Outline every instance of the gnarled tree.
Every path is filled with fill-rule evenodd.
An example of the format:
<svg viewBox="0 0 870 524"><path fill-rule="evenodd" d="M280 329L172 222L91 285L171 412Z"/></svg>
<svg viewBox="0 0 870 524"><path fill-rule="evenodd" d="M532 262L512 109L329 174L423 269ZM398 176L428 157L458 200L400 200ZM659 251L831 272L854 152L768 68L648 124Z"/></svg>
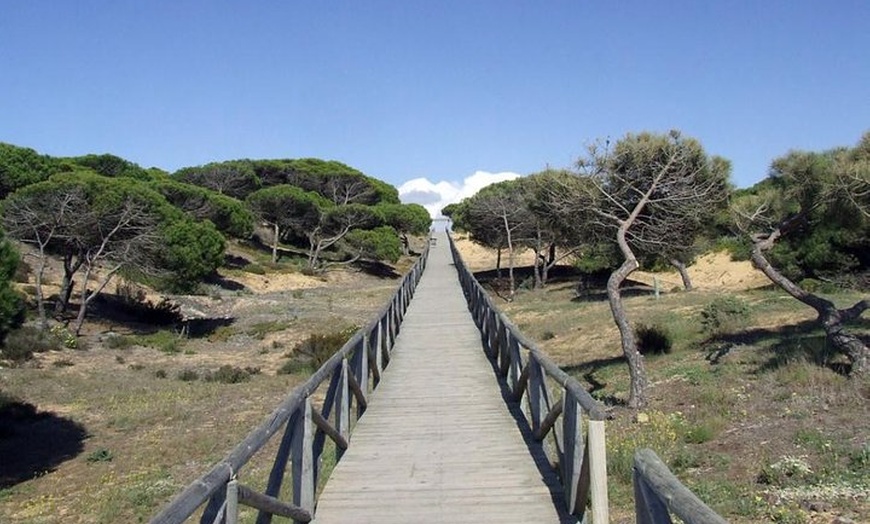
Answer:
<svg viewBox="0 0 870 524"><path fill-rule="evenodd" d="M631 382L628 403L631 408L645 406L647 381L643 357L640 353L621 295L620 286L640 265L635 251L666 253L674 247L674 242L684 243L682 230L695 230L708 214L712 203L726 198L727 174L715 169L699 142L673 131L668 134L643 133L627 135L612 148L592 146L587 157L578 163L588 182L577 187L587 192L578 199L589 206L595 217L586 226L610 231L623 257L623 262L610 276L607 283L607 293L612 315L620 334L623 354L628 364Z"/></svg>
<svg viewBox="0 0 870 524"><path fill-rule="evenodd" d="M751 260L772 282L797 300L814 309L833 349L845 355L850 362L852 375L865 375L870 367L870 349L865 342L847 330L846 324L859 318L870 305L870 299L865 298L846 308L838 308L834 302L804 288L796 280L802 277L820 276L827 271L845 272L868 265L867 253L870 248L870 216L866 213L870 206L870 167L861 145L870 144L870 138L866 135L854 150L840 149L821 153L793 152L773 162L770 178L756 191L745 195L733 204L736 222L752 241Z"/></svg>

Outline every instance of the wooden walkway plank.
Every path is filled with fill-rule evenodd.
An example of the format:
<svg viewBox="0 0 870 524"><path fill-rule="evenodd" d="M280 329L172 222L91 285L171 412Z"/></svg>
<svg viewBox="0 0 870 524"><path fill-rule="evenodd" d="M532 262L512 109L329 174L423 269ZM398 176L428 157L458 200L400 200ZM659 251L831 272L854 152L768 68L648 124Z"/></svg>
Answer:
<svg viewBox="0 0 870 524"><path fill-rule="evenodd" d="M428 265L407 312L382 381L370 399L369 406L352 433L349 448L333 472L319 500L315 514L316 524L348 523L577 522L565 513L558 480L545 468L538 468L532 454L505 403L491 365L482 351L480 335L467 308L452 261L446 236L442 233L431 250Z"/></svg>

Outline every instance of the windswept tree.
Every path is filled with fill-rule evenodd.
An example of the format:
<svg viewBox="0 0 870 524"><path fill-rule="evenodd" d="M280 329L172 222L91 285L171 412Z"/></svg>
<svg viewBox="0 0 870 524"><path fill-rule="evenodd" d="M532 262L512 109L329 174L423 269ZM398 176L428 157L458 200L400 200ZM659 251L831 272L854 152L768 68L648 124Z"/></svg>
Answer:
<svg viewBox="0 0 870 524"><path fill-rule="evenodd" d="M794 151L774 161L769 179L734 202L733 208L738 225L752 241L751 260L772 282L797 300L814 309L833 349L845 355L850 362L852 375L866 375L870 366L870 349L864 341L847 330L847 324L859 318L870 305L870 299L865 298L847 308L838 308L834 302L806 289L797 282L801 278L848 273L857 270L866 271L870 263L870 218L866 212L870 207L870 169L864 149L870 142L870 135L866 135L855 149L840 149L819 153Z"/></svg>
<svg viewBox="0 0 870 524"><path fill-rule="evenodd" d="M350 204L339 206L330 206L323 208L318 225L306 232L309 242L308 269L314 271L323 269L322 264L322 258L323 252L342 240L351 232L355 230L367 230L376 228L384 224L383 215L374 207L358 204Z"/></svg>
<svg viewBox="0 0 870 524"><path fill-rule="evenodd" d="M290 233L303 237L320 226L322 213L322 209L328 206L329 202L318 194L304 190L298 187L285 184L266 188L257 191L248 196L246 203L256 217L272 228L272 263L278 262L278 245L281 239L286 239Z"/></svg>
<svg viewBox="0 0 870 524"><path fill-rule="evenodd" d="M432 221L428 211L420 204L383 204L376 207L382 213L385 223L396 231L401 237L402 251L406 256L409 252L409 235L425 235L429 231Z"/></svg>
<svg viewBox="0 0 870 524"><path fill-rule="evenodd" d="M261 187L261 183L255 172L251 161L245 160L210 163L203 166L189 167L178 170L172 175L176 180L210 189L218 193L242 200Z"/></svg>
<svg viewBox="0 0 870 524"><path fill-rule="evenodd" d="M587 157L578 162L583 175L590 183L580 185L581 189L592 189L579 197L595 216L588 225L611 232L623 258L621 265L611 273L607 283L607 293L613 318L619 331L623 353L628 364L631 381L628 403L632 408L645 406L647 381L643 358L638 349L637 342L621 297L620 287L627 277L639 267L637 250L649 253L667 253L675 242L682 245L686 237L680 230L695 230L715 203L726 198L727 182L720 170L715 169L699 142L673 131L666 135L647 133L625 135L613 148L592 146Z"/></svg>
<svg viewBox="0 0 870 524"><path fill-rule="evenodd" d="M165 197L169 203L186 213L192 218L199 221L208 220L212 222L219 231L228 236L244 239L249 237L253 230L254 220L251 211L240 201L227 195L223 195L202 187L184 183L169 179L161 179L151 184L154 189Z"/></svg>
<svg viewBox="0 0 870 524"><path fill-rule="evenodd" d="M501 249L507 249L508 257L509 293L507 299L511 301L516 291L515 266L515 250L522 245L527 238L534 219L526 204L519 179L490 184L462 203L462 215L463 225L470 232L472 239L486 246L499 250L499 260Z"/></svg>
<svg viewBox="0 0 870 524"><path fill-rule="evenodd" d="M209 222L199 224L189 223L186 228L196 231L185 237L166 235L187 219L161 196L137 180L125 178L109 178L89 172L59 174L48 180L22 188L9 196L3 204L2 211L3 222L10 236L37 248L37 297L41 325L47 324L42 287L42 279L48 255L56 255L63 261L64 271L61 292L57 303L59 312L65 310L73 291L74 277L80 275L79 308L73 324L74 333L79 333L85 321L88 306L119 271L126 270L166 277L167 270L185 271L181 279L183 286L198 282L199 278L215 269L222 259L223 239ZM181 266L180 250L185 252L187 261L196 261L197 269Z"/></svg>

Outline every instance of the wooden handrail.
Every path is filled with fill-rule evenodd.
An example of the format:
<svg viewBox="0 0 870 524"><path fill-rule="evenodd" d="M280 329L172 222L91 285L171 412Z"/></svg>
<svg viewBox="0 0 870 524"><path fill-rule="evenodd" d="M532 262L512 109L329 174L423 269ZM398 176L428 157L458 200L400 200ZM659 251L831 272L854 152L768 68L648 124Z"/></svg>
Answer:
<svg viewBox="0 0 870 524"><path fill-rule="evenodd" d="M677 479L653 451L649 449L640 449L635 452L633 477L635 497L635 507L638 524L671 524L672 520L670 515L674 514L687 524L728 524L725 520L706 505Z"/></svg>
<svg viewBox="0 0 870 524"><path fill-rule="evenodd" d="M599 524L609 521L604 423L608 417L602 406L572 377L565 372L502 313L465 265L452 237L448 235L455 265L473 318L481 332L484 348L515 399L523 401L526 408L523 413L533 438L540 441L551 435L555 452L552 465L559 470L568 511L582 518L586 510L587 502L591 501L592 522ZM561 400L553 400L549 383L561 385ZM583 435L585 413L587 434Z"/></svg>
<svg viewBox="0 0 870 524"><path fill-rule="evenodd" d="M289 507L300 522L308 521L314 509L314 494L325 435L335 441L340 452L347 447L351 398L355 400L357 418L365 411L368 387L376 388L406 310L427 263L429 248L428 242L419 258L402 279L392 296L367 325L355 333L350 339L301 385L292 390L276 409L224 458L203 475L191 483L166 506L150 520L151 524L173 524L183 522L205 504L200 522L215 522L223 512L227 521L234 521L228 513L227 486L254 455L283 428L284 434L275 456L265 494L255 493L246 487L234 482L234 504L252 502L261 510L256 523L263 524L270 522L273 513L286 515ZM278 500L288 460L292 463L294 499L290 505ZM323 405L318 412L311 404L312 395L328 379L330 383ZM374 373L370 369L368 355L370 348L376 355ZM330 413L338 422L329 424ZM338 408L333 415L333 402Z"/></svg>

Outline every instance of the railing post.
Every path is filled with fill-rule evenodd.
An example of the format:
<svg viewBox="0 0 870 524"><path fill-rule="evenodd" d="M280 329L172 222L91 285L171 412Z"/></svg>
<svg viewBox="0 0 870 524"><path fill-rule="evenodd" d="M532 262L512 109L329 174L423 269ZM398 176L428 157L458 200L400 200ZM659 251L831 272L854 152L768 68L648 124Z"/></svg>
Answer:
<svg viewBox="0 0 870 524"><path fill-rule="evenodd" d="M357 350L358 356L355 355L355 371L357 382L361 390L366 396L368 395L369 373L369 365L368 360L371 341L370 334L365 334L361 340L361 345ZM364 407L357 402L357 419L364 413Z"/></svg>
<svg viewBox="0 0 870 524"><path fill-rule="evenodd" d="M335 427L338 433L347 440L349 436L349 401L350 393L348 376L349 368L346 357L342 362L339 381L334 402L335 423ZM339 460L345 451L340 446L336 446L336 459Z"/></svg>
<svg viewBox="0 0 870 524"><path fill-rule="evenodd" d="M529 404L530 415L533 434L537 434L541 426L541 424L549 409L549 403L544 372L536 358L530 357L529 365L530 369L528 388Z"/></svg>
<svg viewBox="0 0 870 524"><path fill-rule="evenodd" d="M582 429L582 410L579 404L569 390L565 389L563 393L563 428L564 448L562 462L562 477L567 508L570 513L579 516L583 515L589 495L589 466L588 457L584 457L585 445Z"/></svg>
<svg viewBox="0 0 870 524"><path fill-rule="evenodd" d="M312 513L314 512L314 498L315 486L313 456L313 436L314 432L311 412L312 408L310 398L306 398L294 432L292 449L293 504Z"/></svg>
<svg viewBox="0 0 870 524"><path fill-rule="evenodd" d="M591 503L593 524L605 524L609 522L609 508L607 478L606 461L605 424L603 420L590 420L588 422L588 456L590 471Z"/></svg>
<svg viewBox="0 0 870 524"><path fill-rule="evenodd" d="M238 503L238 480L234 477L227 483L227 489L225 513L225 524L237 524L239 512Z"/></svg>

